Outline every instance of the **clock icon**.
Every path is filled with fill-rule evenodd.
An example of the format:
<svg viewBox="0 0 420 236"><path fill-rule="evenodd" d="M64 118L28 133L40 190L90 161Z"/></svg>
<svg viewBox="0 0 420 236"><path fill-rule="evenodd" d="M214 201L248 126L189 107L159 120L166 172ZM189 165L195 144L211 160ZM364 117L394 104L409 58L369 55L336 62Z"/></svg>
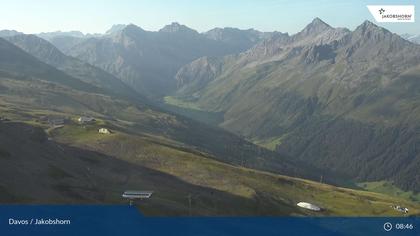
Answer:
<svg viewBox="0 0 420 236"><path fill-rule="evenodd" d="M391 231L393 227L391 223L387 222L388 223L385 223L383 227L386 232L387 230L387 232Z"/></svg>

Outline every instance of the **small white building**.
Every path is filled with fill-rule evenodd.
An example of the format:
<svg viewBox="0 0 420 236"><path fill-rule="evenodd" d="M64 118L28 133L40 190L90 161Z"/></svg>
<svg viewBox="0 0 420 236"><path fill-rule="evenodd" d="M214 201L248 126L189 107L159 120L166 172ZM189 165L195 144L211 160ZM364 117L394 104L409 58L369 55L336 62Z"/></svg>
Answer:
<svg viewBox="0 0 420 236"><path fill-rule="evenodd" d="M100 128L98 131L99 133L104 134L111 134L111 131L109 129L105 128Z"/></svg>
<svg viewBox="0 0 420 236"><path fill-rule="evenodd" d="M320 211L321 209L320 207L315 205L311 203L304 202L301 202L297 203L297 207L298 206L302 208L314 211Z"/></svg>
<svg viewBox="0 0 420 236"><path fill-rule="evenodd" d="M82 116L78 118L78 122L82 124L94 122L96 120L92 117Z"/></svg>

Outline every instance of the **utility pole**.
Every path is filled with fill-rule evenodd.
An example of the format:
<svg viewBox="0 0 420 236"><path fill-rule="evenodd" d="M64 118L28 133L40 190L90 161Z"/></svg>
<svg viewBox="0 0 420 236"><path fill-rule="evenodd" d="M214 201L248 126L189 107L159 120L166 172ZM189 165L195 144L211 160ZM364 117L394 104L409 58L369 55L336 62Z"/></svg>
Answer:
<svg viewBox="0 0 420 236"><path fill-rule="evenodd" d="M192 197L190 193L187 197L188 197L189 207L189 216L192 216L191 205L192 201Z"/></svg>

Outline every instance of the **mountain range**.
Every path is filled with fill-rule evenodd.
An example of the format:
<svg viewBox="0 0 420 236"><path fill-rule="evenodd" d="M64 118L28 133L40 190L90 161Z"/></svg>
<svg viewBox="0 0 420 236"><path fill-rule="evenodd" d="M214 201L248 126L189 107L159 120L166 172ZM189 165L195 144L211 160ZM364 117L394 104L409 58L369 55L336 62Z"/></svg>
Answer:
<svg viewBox="0 0 420 236"><path fill-rule="evenodd" d="M146 31L135 25L128 25L99 38L91 38L80 43L66 51L67 54L99 67L112 74L131 86L138 92L152 99L158 99L173 91L176 87L174 76L180 67L193 60L205 55L214 56L221 56L242 51L248 49L258 37L264 37L252 31L240 31L239 33L252 35L237 44L234 37L229 38L229 33L220 35L218 39L213 38L212 34L201 34L183 25L176 23L168 25L156 32ZM235 47L231 47L233 40ZM233 34L238 33L238 31L232 33Z"/></svg>
<svg viewBox="0 0 420 236"><path fill-rule="evenodd" d="M178 89L172 100L178 100L178 104L186 104L202 111L223 113L223 120L220 126L235 133L242 135L259 144L289 155L300 160L313 164L322 169L330 169L344 174L356 181L390 180L405 189L420 191L419 178L420 157L418 148L420 109L419 91L420 46L409 42L400 37L368 21L362 24L353 31L339 28L334 28L317 18L299 33L291 36L284 34L263 41L247 51L239 54L222 57L203 57L181 68L177 73Z"/></svg>
<svg viewBox="0 0 420 236"><path fill-rule="evenodd" d="M32 36L12 30L0 31L0 141L0 201L8 203L121 203L120 195L125 189L148 188L156 190L156 198L140 207L148 215L399 215L389 205L397 204L411 207L413 215L420 213L415 193L420 191L419 117L420 113L420 46L367 21L352 31L345 28L334 28L317 17L300 32L292 35L279 32L260 32L252 29L218 28L202 33L177 23L170 24L158 31L147 31L135 25L115 25L103 35L86 35L78 31L44 33ZM414 195L393 197L361 190L361 182L386 181ZM319 213L304 211L296 206L296 200L314 202L326 210ZM82 116L94 117L95 121L81 125L77 119ZM97 132L100 128L112 130L108 136ZM29 175L34 177L30 179L31 187L25 188Z"/></svg>
<svg viewBox="0 0 420 236"><path fill-rule="evenodd" d="M157 32L144 30L132 24L128 25L121 24L115 25L104 34L84 34L78 31L42 33L36 35L48 41L63 53L89 63L100 68L117 77L143 95L153 99L158 99L175 90L176 84L173 78L180 67L189 62L202 56L220 56L245 51L259 41L276 33L266 32L260 32L252 29L244 30L233 28L217 28L200 34L196 31L178 23L173 23L164 27ZM0 31L0 36L8 37L23 33L15 31L5 31Z"/></svg>

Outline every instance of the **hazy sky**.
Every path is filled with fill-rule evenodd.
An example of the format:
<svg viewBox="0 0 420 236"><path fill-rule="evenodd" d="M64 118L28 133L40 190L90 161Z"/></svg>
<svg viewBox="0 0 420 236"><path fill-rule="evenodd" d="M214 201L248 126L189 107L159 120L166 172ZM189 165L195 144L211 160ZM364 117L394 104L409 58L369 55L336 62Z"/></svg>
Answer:
<svg viewBox="0 0 420 236"><path fill-rule="evenodd" d="M319 17L334 27L345 27L353 29L367 19L375 22L365 5L370 4L416 4L416 10L420 10L420 0L382 0L378 1L368 0L234 0L100 0L2 0L0 10L0 29L14 29L26 33L36 33L60 30L64 31L79 30L85 33L103 33L114 24L124 24L133 23L147 30L158 30L168 23L177 22L184 24L201 32L216 27L236 27L244 29L253 28L264 31L277 31L293 33L299 31L315 17ZM417 14L416 23L388 23L380 25L396 33L420 33L420 14Z"/></svg>

